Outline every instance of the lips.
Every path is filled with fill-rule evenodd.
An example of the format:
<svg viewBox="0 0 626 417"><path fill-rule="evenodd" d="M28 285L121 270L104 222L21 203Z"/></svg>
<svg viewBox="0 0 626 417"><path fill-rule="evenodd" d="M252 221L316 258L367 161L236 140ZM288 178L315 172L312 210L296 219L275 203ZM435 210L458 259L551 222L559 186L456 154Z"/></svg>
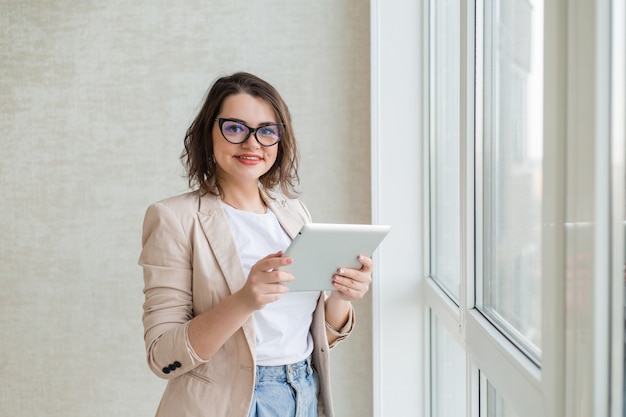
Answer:
<svg viewBox="0 0 626 417"><path fill-rule="evenodd" d="M245 164L255 164L260 162L264 159L260 156L251 154L245 154L241 155L235 155L236 158L241 162Z"/></svg>

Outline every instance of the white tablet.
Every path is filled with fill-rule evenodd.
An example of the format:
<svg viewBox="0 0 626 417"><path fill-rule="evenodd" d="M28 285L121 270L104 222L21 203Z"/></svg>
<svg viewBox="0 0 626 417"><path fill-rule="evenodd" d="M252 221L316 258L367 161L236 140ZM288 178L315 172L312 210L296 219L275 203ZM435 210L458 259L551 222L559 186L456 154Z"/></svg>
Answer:
<svg viewBox="0 0 626 417"><path fill-rule="evenodd" d="M295 280L287 284L291 291L307 291L334 290L332 283L332 277L339 267L360 268L361 264L357 259L358 254L371 257L376 249L390 230L390 226L382 225L344 224L306 223L283 255L293 257L293 264L280 268L294 274Z"/></svg>

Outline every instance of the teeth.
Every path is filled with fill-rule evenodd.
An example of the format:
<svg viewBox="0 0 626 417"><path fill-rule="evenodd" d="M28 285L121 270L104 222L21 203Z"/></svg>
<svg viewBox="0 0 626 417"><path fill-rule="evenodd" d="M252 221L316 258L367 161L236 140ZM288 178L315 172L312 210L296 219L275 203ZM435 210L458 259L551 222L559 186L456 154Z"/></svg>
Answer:
<svg viewBox="0 0 626 417"><path fill-rule="evenodd" d="M260 158L256 157L241 156L238 158L249 160L260 160Z"/></svg>

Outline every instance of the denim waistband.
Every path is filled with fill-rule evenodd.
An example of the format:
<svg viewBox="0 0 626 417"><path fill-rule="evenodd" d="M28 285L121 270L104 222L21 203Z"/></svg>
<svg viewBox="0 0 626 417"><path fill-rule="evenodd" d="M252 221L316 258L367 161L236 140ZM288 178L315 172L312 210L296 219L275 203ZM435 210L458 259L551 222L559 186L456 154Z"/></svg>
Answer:
<svg viewBox="0 0 626 417"><path fill-rule="evenodd" d="M307 376L307 377L311 375L313 371L311 361L311 355L306 359L289 365L269 366L256 366L256 382L267 380L277 380L292 381L300 377Z"/></svg>

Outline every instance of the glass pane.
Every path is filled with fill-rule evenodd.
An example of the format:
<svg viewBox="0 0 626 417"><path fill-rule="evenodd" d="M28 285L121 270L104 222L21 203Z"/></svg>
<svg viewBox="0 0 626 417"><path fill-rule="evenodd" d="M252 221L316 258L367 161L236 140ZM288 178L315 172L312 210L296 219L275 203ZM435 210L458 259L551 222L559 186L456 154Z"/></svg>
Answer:
<svg viewBox="0 0 626 417"><path fill-rule="evenodd" d="M459 166L460 68L459 64L460 44L460 2L456 0L437 0L430 3L431 10L430 51L431 56L430 79L430 163L431 245L431 275L458 305L461 264L460 247L460 215L459 192L460 176Z"/></svg>
<svg viewBox="0 0 626 417"><path fill-rule="evenodd" d="M486 399L487 405L483 408L481 405L481 410L486 408L486 417L519 417L510 407L509 408L501 396L497 392L495 388L487 381Z"/></svg>
<svg viewBox="0 0 626 417"><path fill-rule="evenodd" d="M540 357L541 339L541 223L542 191L542 79L543 5L541 1L515 0L486 0L484 4L483 119L482 225L482 292L478 294L477 304L481 310L528 354L538 361Z"/></svg>
<svg viewBox="0 0 626 417"><path fill-rule="evenodd" d="M464 416L466 403L465 390L466 379L465 374L465 355L464 351L454 338L439 322L435 314L431 310L431 417L451 417Z"/></svg>

